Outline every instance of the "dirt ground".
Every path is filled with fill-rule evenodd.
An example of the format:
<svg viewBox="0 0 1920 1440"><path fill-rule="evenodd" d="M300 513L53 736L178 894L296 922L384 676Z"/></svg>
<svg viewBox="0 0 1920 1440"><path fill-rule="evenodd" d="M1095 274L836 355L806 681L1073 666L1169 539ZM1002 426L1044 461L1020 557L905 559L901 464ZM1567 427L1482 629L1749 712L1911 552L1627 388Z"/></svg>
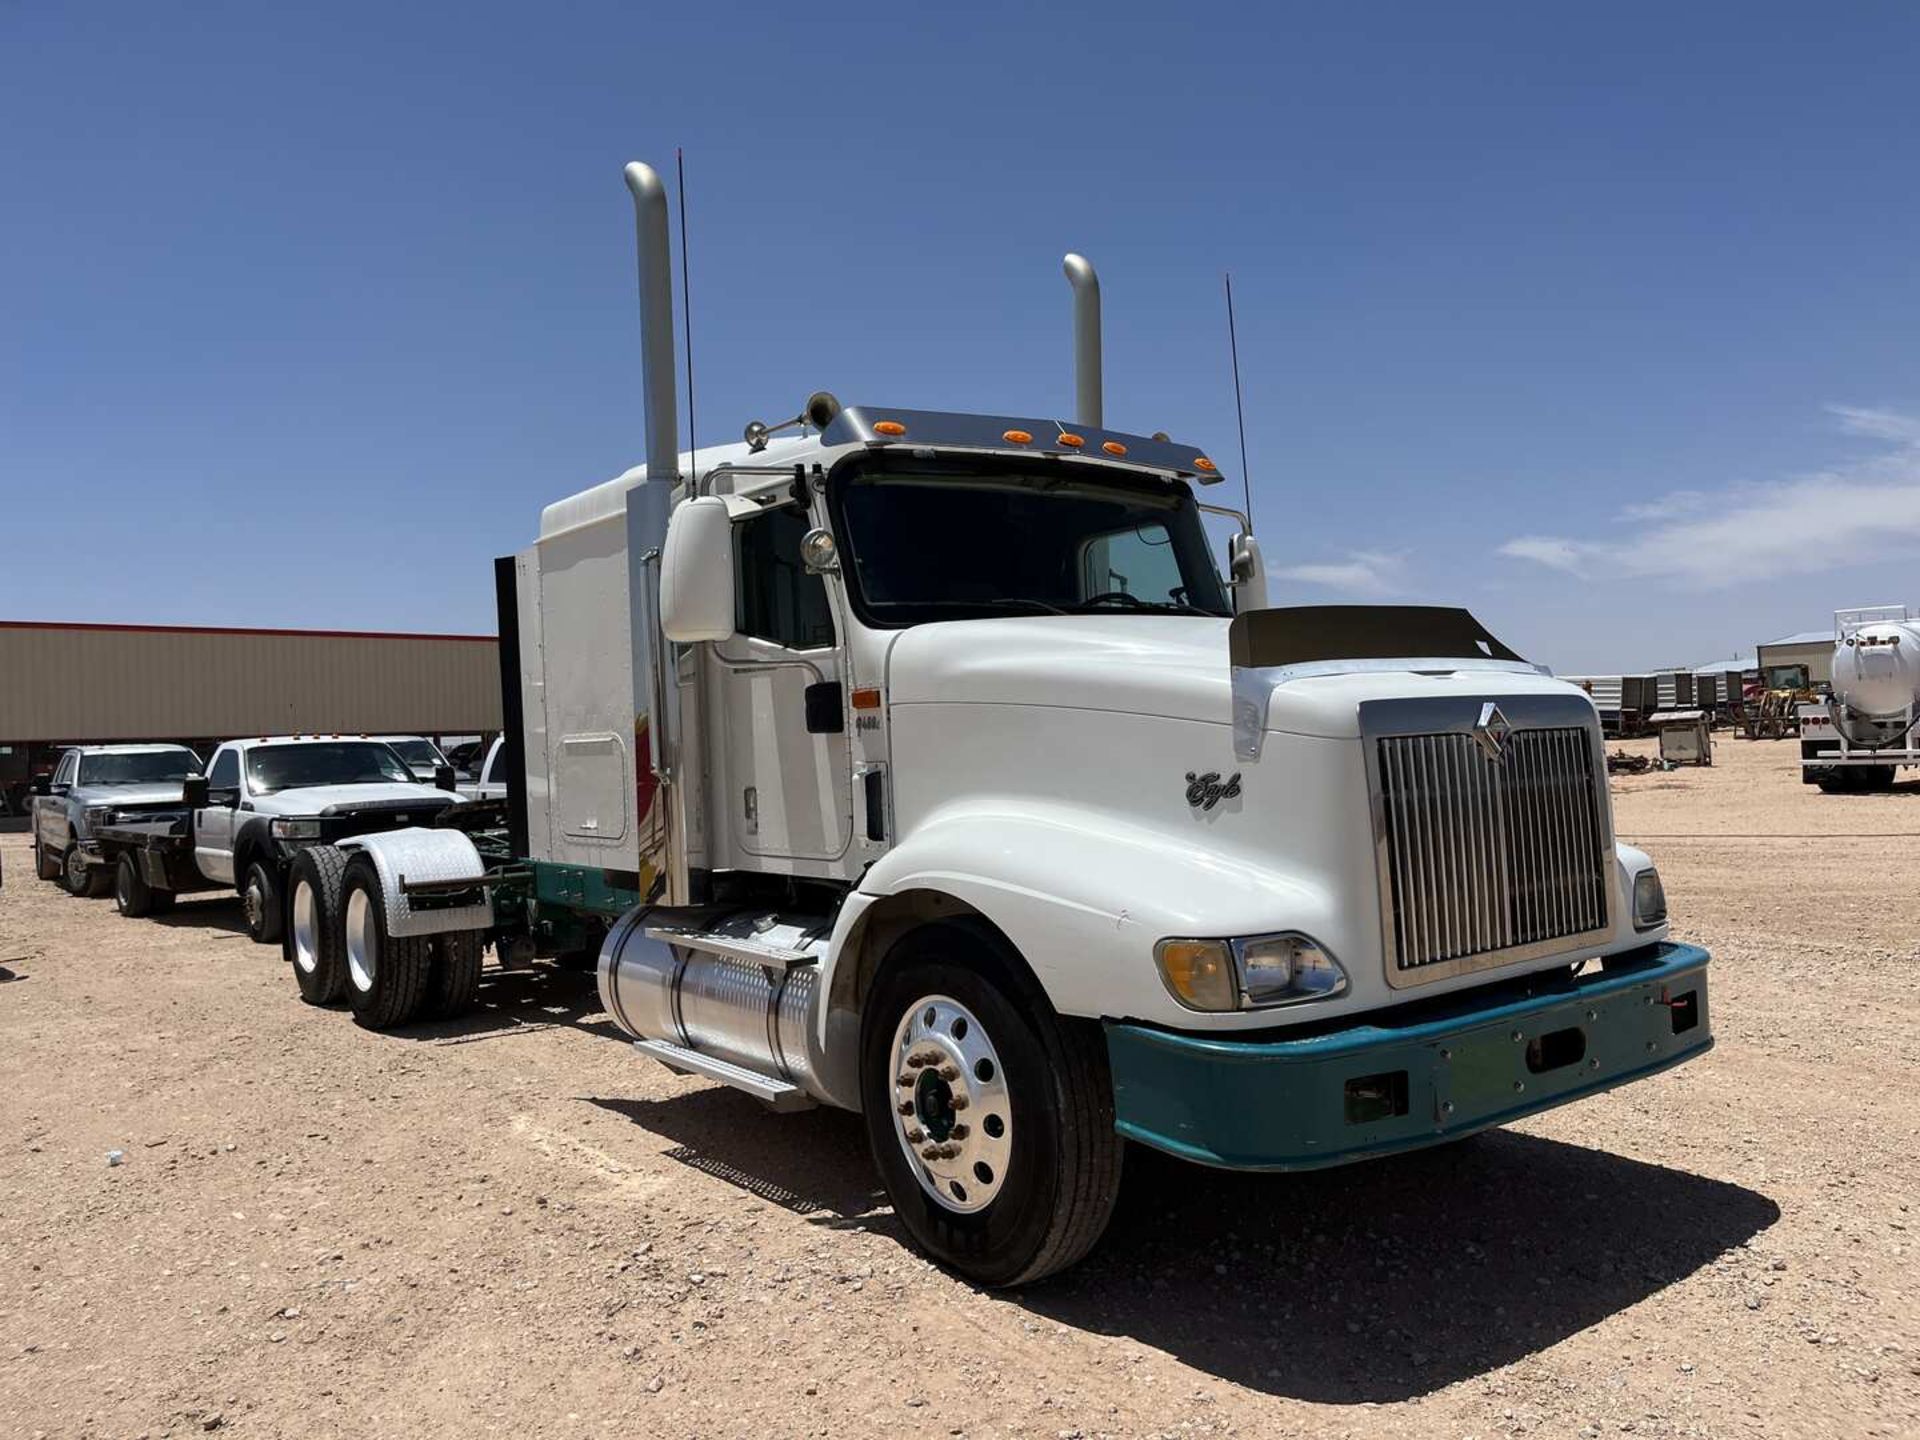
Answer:
<svg viewBox="0 0 1920 1440"><path fill-rule="evenodd" d="M1677 1071L1442 1151L1302 1177L1233 1177L1131 1152L1119 1214L1093 1258L1057 1280L1015 1295L981 1294L915 1257L879 1196L856 1118L826 1111L791 1118L635 1058L599 1007L592 977L548 970L489 978L480 1013L459 1023L382 1036L300 1003L279 955L248 943L230 901L190 902L165 921L134 922L33 880L23 834L0 834L0 1435L851 1436L1913 1436L1920 1433L1920 886L1920 780L1883 795L1825 797L1797 782L1794 745L1720 738L1713 769L1616 779L1620 833L1660 858L1679 935L1713 949L1715 1052Z"/></svg>

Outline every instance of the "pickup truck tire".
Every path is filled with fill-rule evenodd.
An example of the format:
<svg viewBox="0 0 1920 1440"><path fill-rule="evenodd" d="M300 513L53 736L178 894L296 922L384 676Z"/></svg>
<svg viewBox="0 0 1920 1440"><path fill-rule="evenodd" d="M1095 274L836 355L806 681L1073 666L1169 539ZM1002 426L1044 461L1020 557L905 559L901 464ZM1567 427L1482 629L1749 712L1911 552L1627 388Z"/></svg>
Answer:
<svg viewBox="0 0 1920 1440"><path fill-rule="evenodd" d="M62 876L62 867L60 858L56 853L49 851L37 837L33 843L33 851L36 877L43 881L58 881Z"/></svg>
<svg viewBox="0 0 1920 1440"><path fill-rule="evenodd" d="M417 1015L425 998L432 967L432 936L394 937L388 932L382 883L372 861L361 855L348 863L343 880L343 931L346 968L346 992L356 1022L369 1029L386 1030L406 1023Z"/></svg>
<svg viewBox="0 0 1920 1440"><path fill-rule="evenodd" d="M247 867L241 889L247 932L256 943L265 945L279 943L285 928L285 901L280 881L273 867L264 860L254 859Z"/></svg>
<svg viewBox="0 0 1920 1440"><path fill-rule="evenodd" d="M112 877L101 867L88 866L78 844L73 844L65 853L63 861L62 884L69 894L81 898L98 898L108 893Z"/></svg>
<svg viewBox="0 0 1920 1440"><path fill-rule="evenodd" d="M1114 1129L1112 1090L1103 1035L1095 1023L1060 1017L994 941L962 926L940 925L909 933L892 950L863 1011L861 1095L870 1146L897 1215L914 1241L942 1264L985 1286L1015 1286L1035 1281L1076 1263L1099 1240L1118 1196L1124 1145Z"/></svg>
<svg viewBox="0 0 1920 1440"><path fill-rule="evenodd" d="M171 911L175 897L171 891L153 889L145 880L131 855L121 854L114 868L114 895L119 913L129 918L143 918Z"/></svg>
<svg viewBox="0 0 1920 1440"><path fill-rule="evenodd" d="M313 1005L328 1005L339 1001L347 983L343 928L343 893L347 856L335 846L307 847L296 858L288 876L288 920L282 942L284 956L293 970L302 1000Z"/></svg>
<svg viewBox="0 0 1920 1440"><path fill-rule="evenodd" d="M483 931L457 931L433 936L431 969L421 1015L429 1019L453 1019L465 1014L473 1007L479 986L484 958Z"/></svg>

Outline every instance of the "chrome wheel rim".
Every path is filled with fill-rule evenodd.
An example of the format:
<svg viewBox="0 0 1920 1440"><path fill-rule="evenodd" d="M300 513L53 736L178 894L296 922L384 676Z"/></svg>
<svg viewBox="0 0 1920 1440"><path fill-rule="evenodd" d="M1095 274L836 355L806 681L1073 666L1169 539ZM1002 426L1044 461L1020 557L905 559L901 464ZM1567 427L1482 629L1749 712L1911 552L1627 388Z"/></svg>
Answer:
<svg viewBox="0 0 1920 1440"><path fill-rule="evenodd" d="M1011 1155L1013 1117L1004 1069L990 1035L974 1013L954 998L938 995L924 997L902 1015L890 1054L895 1077L890 1096L897 1139L921 1188L945 1209L973 1214L991 1204L1004 1186Z"/></svg>
<svg viewBox="0 0 1920 1440"><path fill-rule="evenodd" d="M356 888L349 895L346 906L344 931L349 973L356 989L365 993L372 989L377 968L377 944L372 907L365 891Z"/></svg>
<svg viewBox="0 0 1920 1440"><path fill-rule="evenodd" d="M67 883L70 890L77 892L83 889L87 880L87 868L76 847L68 852L65 862Z"/></svg>
<svg viewBox="0 0 1920 1440"><path fill-rule="evenodd" d="M296 883L291 902L291 930L293 957L296 964L303 973L312 974L317 966L318 925L316 900L312 886L303 880Z"/></svg>

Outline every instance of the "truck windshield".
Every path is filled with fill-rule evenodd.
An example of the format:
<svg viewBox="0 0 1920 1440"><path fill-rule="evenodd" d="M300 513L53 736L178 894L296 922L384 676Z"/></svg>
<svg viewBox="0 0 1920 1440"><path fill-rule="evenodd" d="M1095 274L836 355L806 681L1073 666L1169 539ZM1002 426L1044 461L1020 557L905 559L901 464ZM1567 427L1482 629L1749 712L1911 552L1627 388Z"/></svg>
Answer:
<svg viewBox="0 0 1920 1440"><path fill-rule="evenodd" d="M400 739L386 742L394 750L411 766L434 768L446 762L438 750L429 742L423 739Z"/></svg>
<svg viewBox="0 0 1920 1440"><path fill-rule="evenodd" d="M858 606L880 625L1012 614L1155 612L1223 616L1232 614L1191 495L1184 485L1079 465L985 466L978 462L889 462L858 471L838 486L837 503L847 575Z"/></svg>
<svg viewBox="0 0 1920 1440"><path fill-rule="evenodd" d="M249 787L254 794L267 794L290 788L384 782L415 783L412 772L389 745L376 742L325 742L262 746L251 749L246 756Z"/></svg>
<svg viewBox="0 0 1920 1440"><path fill-rule="evenodd" d="M78 783L84 786L109 786L178 781L199 771L200 763L196 755L186 750L83 755L79 766Z"/></svg>

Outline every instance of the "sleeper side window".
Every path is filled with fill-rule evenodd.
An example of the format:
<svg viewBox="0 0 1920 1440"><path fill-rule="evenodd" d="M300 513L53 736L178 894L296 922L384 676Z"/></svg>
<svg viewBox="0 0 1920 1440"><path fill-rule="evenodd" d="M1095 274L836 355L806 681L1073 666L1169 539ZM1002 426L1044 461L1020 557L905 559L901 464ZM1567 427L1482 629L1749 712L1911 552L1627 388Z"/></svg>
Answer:
<svg viewBox="0 0 1920 1440"><path fill-rule="evenodd" d="M834 644L833 620L823 577L807 573L800 555L800 541L810 527L806 514L796 506L783 506L737 522L734 528L738 593L736 620L740 633L794 650L813 650Z"/></svg>

